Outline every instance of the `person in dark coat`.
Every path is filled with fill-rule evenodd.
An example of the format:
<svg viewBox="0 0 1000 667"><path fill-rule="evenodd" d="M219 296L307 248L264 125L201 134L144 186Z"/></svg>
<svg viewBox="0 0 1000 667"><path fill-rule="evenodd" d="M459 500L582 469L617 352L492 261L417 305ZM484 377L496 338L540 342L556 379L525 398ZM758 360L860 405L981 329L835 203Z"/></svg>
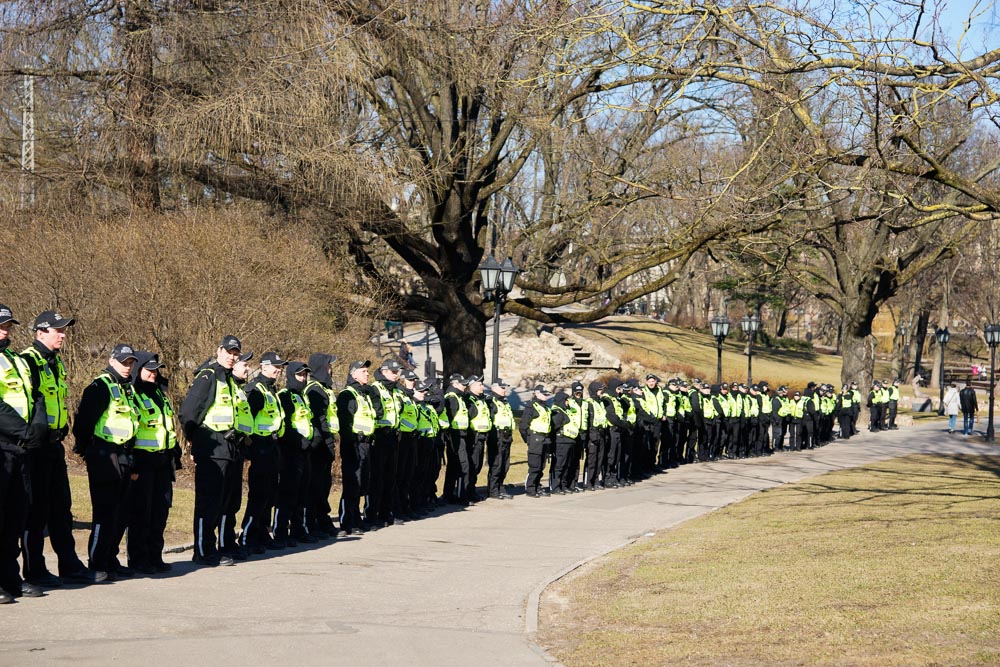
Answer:
<svg viewBox="0 0 1000 667"><path fill-rule="evenodd" d="M963 435L972 435L978 410L978 403L975 389L968 384L959 392L960 407L963 414Z"/></svg>

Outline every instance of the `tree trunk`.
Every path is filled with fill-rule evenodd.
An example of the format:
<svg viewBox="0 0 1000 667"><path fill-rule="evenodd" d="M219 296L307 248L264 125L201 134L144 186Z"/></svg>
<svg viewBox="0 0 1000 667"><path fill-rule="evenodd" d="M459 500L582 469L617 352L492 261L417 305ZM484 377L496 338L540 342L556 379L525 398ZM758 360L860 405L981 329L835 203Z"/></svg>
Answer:
<svg viewBox="0 0 1000 667"><path fill-rule="evenodd" d="M484 375L486 357L485 350L487 317L461 293L451 291L437 296L447 304L446 313L435 320L433 324L438 335L441 348L445 386L448 387L447 378L453 373L460 373L466 376L474 374Z"/></svg>
<svg viewBox="0 0 1000 667"><path fill-rule="evenodd" d="M921 368L924 346L927 337L930 313L929 309L923 308L919 311L916 328L916 331L910 342L913 348L914 367L914 373L923 372Z"/></svg>
<svg viewBox="0 0 1000 667"><path fill-rule="evenodd" d="M149 0L129 0L125 5L124 57L125 62L124 141L123 150L128 176L128 187L132 205L143 210L159 210L161 202L159 183L159 167L156 155L156 135L152 123L155 101L153 69L154 53L152 23L154 12Z"/></svg>
<svg viewBox="0 0 1000 667"><path fill-rule="evenodd" d="M875 347L871 339L872 324L878 311L873 299L861 298L852 304L853 308L845 309L845 317L841 324L840 346L843 359L841 382L848 383L857 382L862 396L862 401L866 401L872 382L874 373Z"/></svg>
<svg viewBox="0 0 1000 667"><path fill-rule="evenodd" d="M787 327L787 323L788 309L784 308L780 312L778 320L778 324L776 330L775 337L780 338L784 337L786 332Z"/></svg>

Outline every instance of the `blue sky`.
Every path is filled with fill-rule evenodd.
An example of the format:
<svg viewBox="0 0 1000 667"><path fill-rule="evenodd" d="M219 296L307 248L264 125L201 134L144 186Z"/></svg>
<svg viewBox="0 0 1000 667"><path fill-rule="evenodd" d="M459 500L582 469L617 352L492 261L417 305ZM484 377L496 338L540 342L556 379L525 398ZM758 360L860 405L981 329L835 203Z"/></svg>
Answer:
<svg viewBox="0 0 1000 667"><path fill-rule="evenodd" d="M995 0L931 0L936 8L927 11L940 11L940 21L949 43L955 44L964 29L964 23L973 15L972 24L960 47L963 56L968 57L997 47L1000 42L997 37L1000 32L1000 10Z"/></svg>

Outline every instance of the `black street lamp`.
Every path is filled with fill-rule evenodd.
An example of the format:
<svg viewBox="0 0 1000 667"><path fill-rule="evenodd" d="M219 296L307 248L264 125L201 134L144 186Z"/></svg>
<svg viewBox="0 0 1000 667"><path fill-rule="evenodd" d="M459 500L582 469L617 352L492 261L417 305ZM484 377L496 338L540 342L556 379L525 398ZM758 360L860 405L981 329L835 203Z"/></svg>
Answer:
<svg viewBox="0 0 1000 667"><path fill-rule="evenodd" d="M906 324L900 324L897 331L900 337L900 368L898 376L901 380L906 376L907 339L906 339L908 328Z"/></svg>
<svg viewBox="0 0 1000 667"><path fill-rule="evenodd" d="M944 415L944 406L943 402L944 394L944 382L945 374L944 369L945 347L950 338L950 333L947 327L935 329L935 335L939 345L940 351L939 391L940 390L938 415Z"/></svg>
<svg viewBox="0 0 1000 667"><path fill-rule="evenodd" d="M984 333L985 339L990 349L989 404L989 410L987 427L986 432L986 442L994 442L994 403L995 399L994 395L995 391L994 377L995 357L996 348L1000 343L1000 325L991 324L984 327Z"/></svg>
<svg viewBox="0 0 1000 667"><path fill-rule="evenodd" d="M731 324L728 318L724 318L720 316L715 316L710 322L712 334L715 338L717 343L717 383L722 384L722 359L723 343L729 332Z"/></svg>
<svg viewBox="0 0 1000 667"><path fill-rule="evenodd" d="M509 257L501 264L490 254L479 268L481 275L485 298L495 302L494 315L493 353L491 378L493 382L497 381L498 377L499 342L499 326L503 303L513 288L515 278L519 271Z"/></svg>
<svg viewBox="0 0 1000 667"><path fill-rule="evenodd" d="M752 365L753 345L756 334L760 328L761 321L756 314L743 316L740 323L742 329L748 338L748 368L747 383L752 385Z"/></svg>

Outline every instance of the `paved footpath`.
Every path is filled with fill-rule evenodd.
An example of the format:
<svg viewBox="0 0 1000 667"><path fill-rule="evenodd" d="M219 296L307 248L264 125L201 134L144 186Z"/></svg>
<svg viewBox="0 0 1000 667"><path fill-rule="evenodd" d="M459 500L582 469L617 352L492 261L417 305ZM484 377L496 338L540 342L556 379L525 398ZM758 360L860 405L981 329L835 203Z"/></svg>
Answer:
<svg viewBox="0 0 1000 667"><path fill-rule="evenodd" d="M488 667L551 664L531 640L536 621L537 597L546 584L581 561L608 552L648 532L666 528L741 499L753 492L830 471L917 452L1000 453L976 439L946 435L940 423L861 437L808 452L779 454L765 459L686 466L629 488L540 499L521 496L509 501L487 501L470 510L447 512L424 520L273 557L262 557L230 568L196 569L180 556L170 576L52 591L45 597L0 608L0 665L70 663L144 665L264 664Z"/></svg>

